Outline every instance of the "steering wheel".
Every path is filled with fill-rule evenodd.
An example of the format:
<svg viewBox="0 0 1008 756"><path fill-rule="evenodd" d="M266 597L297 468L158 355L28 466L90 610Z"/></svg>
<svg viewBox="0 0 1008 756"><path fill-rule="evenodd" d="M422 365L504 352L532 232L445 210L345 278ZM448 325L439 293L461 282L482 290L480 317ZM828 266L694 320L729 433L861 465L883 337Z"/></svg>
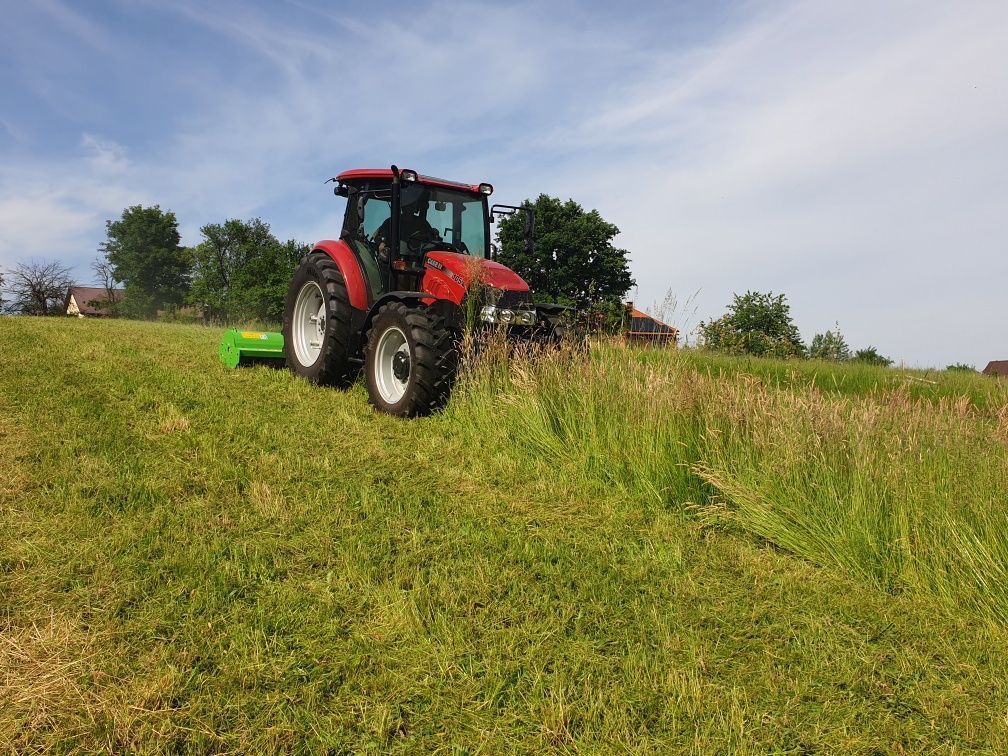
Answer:
<svg viewBox="0 0 1008 756"><path fill-rule="evenodd" d="M408 250L418 255L424 252L424 245L434 245L443 246L456 251L461 251L455 243L446 241L440 238L435 230L435 238L430 238L428 230L422 229L418 229L406 237L405 242Z"/></svg>

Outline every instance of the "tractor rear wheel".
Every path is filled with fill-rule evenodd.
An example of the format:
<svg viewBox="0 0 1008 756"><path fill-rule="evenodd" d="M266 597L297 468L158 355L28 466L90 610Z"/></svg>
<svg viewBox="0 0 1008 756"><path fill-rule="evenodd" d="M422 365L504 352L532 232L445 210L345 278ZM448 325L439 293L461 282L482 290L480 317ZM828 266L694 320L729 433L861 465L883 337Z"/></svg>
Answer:
<svg viewBox="0 0 1008 756"><path fill-rule="evenodd" d="M380 309L372 323L365 352L365 374L370 403L383 412L402 417L412 417L428 415L444 407L448 400L457 370L457 336L447 326L444 320L424 307L410 307L400 302L391 302Z"/></svg>
<svg viewBox="0 0 1008 756"><path fill-rule="evenodd" d="M283 329L284 349L288 364L294 373L316 384L345 388L354 382L359 368L351 360L351 308L344 278L338 266L326 253L315 251L303 258L291 281L285 303Z"/></svg>

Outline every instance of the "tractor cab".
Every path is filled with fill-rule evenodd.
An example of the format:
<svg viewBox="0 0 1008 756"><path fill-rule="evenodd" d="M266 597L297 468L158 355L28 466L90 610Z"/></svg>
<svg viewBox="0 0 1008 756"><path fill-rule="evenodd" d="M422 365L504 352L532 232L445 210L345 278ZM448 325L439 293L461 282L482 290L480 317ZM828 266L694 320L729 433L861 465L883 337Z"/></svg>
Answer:
<svg viewBox="0 0 1008 756"><path fill-rule="evenodd" d="M473 186L419 175L412 171L401 171L397 177L393 170L348 170L336 177L336 194L347 198L341 238L352 248L364 271L370 293L375 299L390 290L417 290L425 253L443 251L487 259L490 252L489 213L486 199L492 189L489 184Z"/></svg>
<svg viewBox="0 0 1008 756"><path fill-rule="evenodd" d="M333 192L348 199L340 238L352 248L364 272L368 290L374 300L390 290L416 291L421 290L427 252L446 252L488 261L492 256L490 226L495 216L508 215L524 209L506 205L488 206L488 199L494 188L488 183L472 185L421 175L411 170L397 170L394 165L391 169L361 169L346 171L333 179L337 184ZM527 245L531 247L533 230L530 211L525 211Z"/></svg>

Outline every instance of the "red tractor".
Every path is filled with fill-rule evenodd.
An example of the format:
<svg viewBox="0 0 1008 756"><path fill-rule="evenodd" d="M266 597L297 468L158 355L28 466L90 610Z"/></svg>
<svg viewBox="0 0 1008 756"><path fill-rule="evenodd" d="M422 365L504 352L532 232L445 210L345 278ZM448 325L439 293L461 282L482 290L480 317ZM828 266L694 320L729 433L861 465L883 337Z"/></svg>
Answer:
<svg viewBox="0 0 1008 756"><path fill-rule="evenodd" d="M563 329L564 306L535 304L529 286L520 276L492 259L490 225L499 216L525 212L525 244L531 250L534 222L531 210L508 205L487 205L493 189L490 184L469 185L422 175L393 166L389 169L354 169L334 177L336 195L348 199L340 239L319 241L301 262L291 282L285 304L283 339L287 364L297 374L317 384L339 387L352 385L363 365L370 402L378 409L397 416L412 417L431 414L447 403L457 370L459 341L467 324L497 326L520 338L557 338Z"/></svg>

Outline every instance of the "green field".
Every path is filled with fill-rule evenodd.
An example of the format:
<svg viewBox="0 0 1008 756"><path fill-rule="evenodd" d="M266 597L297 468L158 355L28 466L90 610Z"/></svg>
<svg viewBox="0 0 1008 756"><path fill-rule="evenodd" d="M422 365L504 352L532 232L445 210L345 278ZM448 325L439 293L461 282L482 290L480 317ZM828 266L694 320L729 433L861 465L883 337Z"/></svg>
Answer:
<svg viewBox="0 0 1008 756"><path fill-rule="evenodd" d="M466 375L446 412L408 423L372 413L360 384L348 393L316 388L270 367L228 371L216 359L221 330L119 321L1 318L0 389L0 751L397 752L1002 752L1008 751L1008 387L982 377L599 348L588 361L561 357L507 364L492 353Z"/></svg>

